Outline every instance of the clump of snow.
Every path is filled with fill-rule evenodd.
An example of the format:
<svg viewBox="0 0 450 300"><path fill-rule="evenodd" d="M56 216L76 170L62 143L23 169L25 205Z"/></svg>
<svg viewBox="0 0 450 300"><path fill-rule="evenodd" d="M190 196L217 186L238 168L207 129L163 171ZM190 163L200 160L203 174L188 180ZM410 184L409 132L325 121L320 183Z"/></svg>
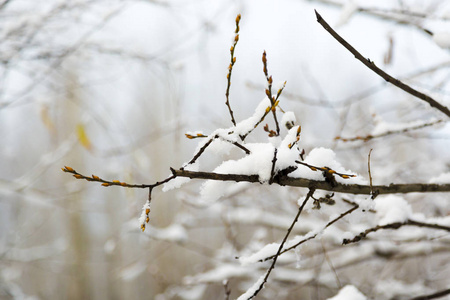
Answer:
<svg viewBox="0 0 450 300"><path fill-rule="evenodd" d="M352 175L356 175L356 173L350 170L345 169L336 159L336 155L334 151L330 149L321 147L312 149L303 162L316 167L328 167L335 171L343 174ZM289 175L292 177L312 179L313 180L324 180L324 177L321 171L314 171L307 167L308 166L299 165L297 169ZM338 176L334 176L338 182L349 184L365 184L368 182L360 176L353 177L346 179L344 179Z"/></svg>
<svg viewBox="0 0 450 300"><path fill-rule="evenodd" d="M339 18L335 26L338 27L345 25L350 19L357 10L358 8L357 4L352 0L348 0L344 6L342 7Z"/></svg>
<svg viewBox="0 0 450 300"><path fill-rule="evenodd" d="M450 47L450 32L434 32L433 35L433 41L440 47L445 49L449 49Z"/></svg>
<svg viewBox="0 0 450 300"><path fill-rule="evenodd" d="M397 222L404 222L408 220L412 214L412 209L408 202L404 199L398 196L392 195L385 196L380 196L375 199L375 203L376 215L379 221L378 222L379 225L384 225Z"/></svg>
<svg viewBox="0 0 450 300"><path fill-rule="evenodd" d="M257 124L261 119L264 115L268 107L271 107L271 103L269 99L265 96L264 98L259 104L255 110L254 114L250 117L236 124L236 125L233 129L235 134L240 135L244 135L254 129L255 124Z"/></svg>
<svg viewBox="0 0 450 300"><path fill-rule="evenodd" d="M358 290L355 286L351 285L346 285L346 286L342 288L336 296L327 299L330 300L365 300L368 298Z"/></svg>
<svg viewBox="0 0 450 300"><path fill-rule="evenodd" d="M448 173L443 173L436 177L434 177L430 179L430 183L441 184L446 184L450 183L450 172L446 172Z"/></svg>
<svg viewBox="0 0 450 300"><path fill-rule="evenodd" d="M242 266L244 266L255 263L259 262L259 261L276 254L281 244L277 243L272 243L266 245L258 251L255 253L249 256L240 256L239 260Z"/></svg>

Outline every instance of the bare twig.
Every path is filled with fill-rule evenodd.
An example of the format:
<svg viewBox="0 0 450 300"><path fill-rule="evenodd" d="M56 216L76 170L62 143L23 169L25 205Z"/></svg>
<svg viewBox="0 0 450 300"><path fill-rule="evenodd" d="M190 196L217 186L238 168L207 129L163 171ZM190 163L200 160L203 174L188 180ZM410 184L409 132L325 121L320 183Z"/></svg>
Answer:
<svg viewBox="0 0 450 300"><path fill-rule="evenodd" d="M227 86L225 96L226 94L226 105L229 111L233 125L236 126L236 122L234 118L233 112L230 105L229 100L229 93L231 85L231 80L232 70L234 65L236 61L236 57L234 55L235 48L238 42L239 38L239 29L240 31L239 23L241 19L241 15L239 14L238 13L235 23L236 23L235 36L233 43L233 44L230 49L230 64L228 69L227 80Z"/></svg>
<svg viewBox="0 0 450 300"><path fill-rule="evenodd" d="M384 225L378 225L374 227L370 228L359 234L352 239L344 239L343 242L344 245L356 242L358 242L364 238L370 233L375 232L382 229L397 229L403 226L412 226L423 227L441 230L450 231L450 227L442 225L426 223L412 220L408 220L404 222L397 222L391 223Z"/></svg>
<svg viewBox="0 0 450 300"><path fill-rule="evenodd" d="M315 11L318 22L342 45L349 51L360 61L370 69L387 81L403 90L408 93L426 102L431 106L437 109L443 113L450 117L450 110L445 106L441 104L434 99L427 95L420 92L405 84L399 80L391 76L376 66L373 61L363 56L352 46L338 34L332 28L322 17L317 11Z"/></svg>
<svg viewBox="0 0 450 300"><path fill-rule="evenodd" d="M261 284L251 297L247 298L251 299L255 297L262 289L267 281L268 277L269 277L271 272L275 267L276 262L282 251L283 247L289 236L302 211L310 197L314 194L314 189L310 189L305 199L302 204L299 208L298 212L285 235L282 242L279 247L277 252L273 259L272 263L267 272Z"/></svg>
<svg viewBox="0 0 450 300"><path fill-rule="evenodd" d="M269 184L272 184L275 176L275 167L277 159L277 150L279 149L275 148L274 153L274 155L272 161L271 175L270 177Z"/></svg>

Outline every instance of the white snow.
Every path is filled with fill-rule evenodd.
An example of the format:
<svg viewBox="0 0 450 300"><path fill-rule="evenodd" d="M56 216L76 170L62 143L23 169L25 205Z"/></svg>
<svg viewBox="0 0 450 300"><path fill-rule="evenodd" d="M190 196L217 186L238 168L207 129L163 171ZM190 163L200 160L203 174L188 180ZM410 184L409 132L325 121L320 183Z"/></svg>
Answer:
<svg viewBox="0 0 450 300"><path fill-rule="evenodd" d="M387 195L385 196L380 196L375 199L375 204L376 214L378 221L378 225L384 225L397 222L402 222L407 221L412 214L412 209L408 202L404 199L398 196L394 195Z"/></svg>
<svg viewBox="0 0 450 300"><path fill-rule="evenodd" d="M184 184L190 181L190 178L186 177L177 177L164 184L162 190L164 192L181 187ZM198 171L199 169L199 165L198 161L192 164L185 164L184 170L191 171Z"/></svg>
<svg viewBox="0 0 450 300"><path fill-rule="evenodd" d="M434 32L433 37L433 41L440 47L445 49L449 49L450 47L450 32Z"/></svg>
<svg viewBox="0 0 450 300"><path fill-rule="evenodd" d="M265 112L268 107L272 107L270 101L266 95L261 101L255 110L254 114L250 117L236 124L237 125L231 129L233 129L235 134L237 135L241 135L246 134L250 131L254 129L255 124L257 124L261 119Z"/></svg>
<svg viewBox="0 0 450 300"><path fill-rule="evenodd" d="M330 300L365 300L368 298L360 292L357 288L352 285L348 285L344 287L343 287L336 296L327 299Z"/></svg>

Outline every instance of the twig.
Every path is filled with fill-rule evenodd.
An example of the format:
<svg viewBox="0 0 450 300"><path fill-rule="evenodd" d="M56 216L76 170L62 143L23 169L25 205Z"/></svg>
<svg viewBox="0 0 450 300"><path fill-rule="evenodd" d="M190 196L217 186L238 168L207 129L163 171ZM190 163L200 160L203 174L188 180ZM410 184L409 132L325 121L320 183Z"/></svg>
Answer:
<svg viewBox="0 0 450 300"><path fill-rule="evenodd" d="M68 166L64 166L62 169L63 172L70 173L77 179L83 179L89 181L99 182L103 184L101 185L105 187L114 186L118 186L130 188L153 188L168 182L176 177L176 175L169 176L169 177L161 181L157 182L153 184L131 184L124 182L123 182L116 180L108 181L110 180L105 180L96 175L88 176L82 174L76 171L72 168Z"/></svg>
<svg viewBox="0 0 450 300"><path fill-rule="evenodd" d="M387 81L403 90L408 93L426 102L431 106L439 110L443 113L450 117L450 110L445 106L441 104L429 96L420 92L405 84L399 80L391 76L376 66L372 60L365 58L352 46L338 34L333 30L331 26L327 23L317 11L315 11L317 20L324 28L326 30L342 45L349 51L360 61L370 69Z"/></svg>
<svg viewBox="0 0 450 300"><path fill-rule="evenodd" d="M450 231L450 227L442 225L437 224L433 224L415 221L413 220L408 220L404 222L397 222L391 223L384 225L378 225L374 227L370 228L359 234L352 239L344 239L343 242L344 245L356 242L358 242L364 238L370 233L375 232L382 229L397 229L403 226L412 226L423 227L441 230Z"/></svg>
<svg viewBox="0 0 450 300"><path fill-rule="evenodd" d="M424 295L412 298L409 300L425 300L439 298L450 294L450 288L444 290L442 290L432 294Z"/></svg>
<svg viewBox="0 0 450 300"><path fill-rule="evenodd" d="M406 133L410 131L421 129L430 126L432 126L445 121L441 119L436 121L422 124L398 130L390 130L376 135L358 136L350 138L347 138L339 136L336 137L335 140L340 140L343 142L348 142L361 140L365 142L372 139L388 136L388 135Z"/></svg>
<svg viewBox="0 0 450 300"><path fill-rule="evenodd" d="M228 108L231 118L231 120L234 126L236 126L236 122L234 118L233 112L230 105L229 100L229 93L231 85L231 80L232 70L234 65L236 61L236 57L234 57L234 51L239 39L239 24L241 17L239 13L236 18L236 22L235 37L233 43L233 44L230 49L230 64L228 69L227 80L227 86L225 96L226 94L226 103L225 103Z"/></svg>
<svg viewBox="0 0 450 300"><path fill-rule="evenodd" d="M282 242L279 247L277 252L273 259L272 263L267 272L261 284L251 297L247 298L249 300L255 297L262 289L267 281L268 277L269 277L271 272L275 267L276 262L282 251L284 245L291 232L301 213L304 207L309 199L313 194L314 193L314 189L310 189L305 199L299 209L285 236L284 237Z"/></svg>
<svg viewBox="0 0 450 300"><path fill-rule="evenodd" d="M343 193L367 195L371 195L371 188L369 185L349 184L343 184L338 182L336 186L331 186L327 181L320 181L302 178L294 178L286 176L279 176L280 174L274 178L274 183L284 186L288 186L310 188L321 190L331 191ZM410 184L375 185L372 188L380 194L411 193L416 192L426 193L424 192L450 192L450 184L430 184L412 183ZM232 181L241 182L260 183L258 175L228 174L223 174L211 172L192 171L184 170L173 170L173 174L180 177L187 177L193 179L203 179L223 181Z"/></svg>

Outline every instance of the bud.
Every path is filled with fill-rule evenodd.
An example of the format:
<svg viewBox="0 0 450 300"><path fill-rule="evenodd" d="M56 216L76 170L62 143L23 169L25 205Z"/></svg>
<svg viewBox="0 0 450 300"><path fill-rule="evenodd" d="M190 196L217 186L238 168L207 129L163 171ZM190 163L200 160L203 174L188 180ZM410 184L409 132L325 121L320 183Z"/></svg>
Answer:
<svg viewBox="0 0 450 300"><path fill-rule="evenodd" d="M110 184L105 182L106 183L102 183L102 186L106 187L110 186Z"/></svg>
<svg viewBox="0 0 450 300"><path fill-rule="evenodd" d="M81 179L84 177L82 175L78 174L74 174L73 177L75 177L77 179Z"/></svg>
<svg viewBox="0 0 450 300"><path fill-rule="evenodd" d="M237 43L239 39L239 34L236 34L235 39L234 38L235 43Z"/></svg>
<svg viewBox="0 0 450 300"><path fill-rule="evenodd" d="M239 23L240 22L241 16L239 13L236 18L236 23Z"/></svg>
<svg viewBox="0 0 450 300"><path fill-rule="evenodd" d="M68 166L64 166L64 167L63 171L68 172L75 172L74 169Z"/></svg>
<svg viewBox="0 0 450 300"><path fill-rule="evenodd" d="M97 176L92 174L92 178L95 180L99 180L101 179Z"/></svg>

